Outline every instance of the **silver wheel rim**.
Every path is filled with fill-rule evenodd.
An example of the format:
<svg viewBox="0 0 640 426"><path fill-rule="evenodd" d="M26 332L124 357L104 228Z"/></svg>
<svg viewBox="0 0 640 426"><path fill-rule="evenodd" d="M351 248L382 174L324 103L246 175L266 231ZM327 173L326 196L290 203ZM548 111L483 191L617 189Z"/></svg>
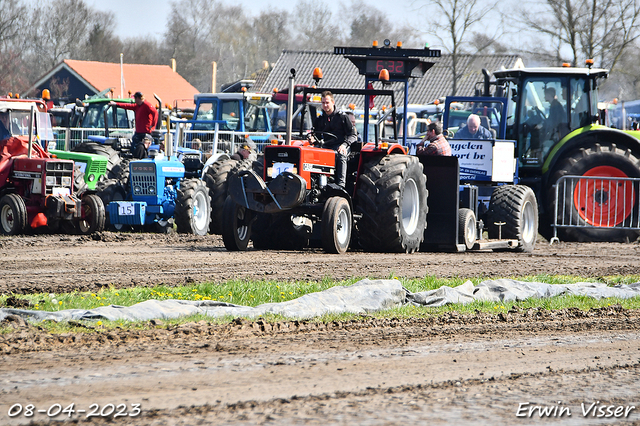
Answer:
<svg viewBox="0 0 640 426"><path fill-rule="evenodd" d="M0 214L1 214L1 218L2 226L5 231L9 231L13 228L14 220L13 216L13 212L9 205L4 205Z"/></svg>
<svg viewBox="0 0 640 426"><path fill-rule="evenodd" d="M406 233L410 235L414 233L418 225L419 211L419 194L416 183L413 179L409 179L405 184L403 195L401 209L402 207L402 224Z"/></svg>
<svg viewBox="0 0 640 426"><path fill-rule="evenodd" d="M193 215L196 229L201 230L208 227L206 211L207 205L207 201L204 193L197 191L195 197L194 196Z"/></svg>
<svg viewBox="0 0 640 426"><path fill-rule="evenodd" d="M336 235L338 243L341 247L344 247L348 241L350 224L349 217L345 209L340 209L337 219L336 224Z"/></svg>
<svg viewBox="0 0 640 426"><path fill-rule="evenodd" d="M475 242L476 238L476 227L475 220L471 220L467 221L465 232L466 236L466 241L473 242Z"/></svg>
<svg viewBox="0 0 640 426"><path fill-rule="evenodd" d="M535 236L535 214L534 207L531 202L527 201L523 207L522 222L522 239L524 243L530 243L534 240Z"/></svg>
<svg viewBox="0 0 640 426"><path fill-rule="evenodd" d="M245 217L245 208L243 207L238 206L237 215L237 232L239 240L243 241L247 238L248 232L248 227L245 225L243 225Z"/></svg>

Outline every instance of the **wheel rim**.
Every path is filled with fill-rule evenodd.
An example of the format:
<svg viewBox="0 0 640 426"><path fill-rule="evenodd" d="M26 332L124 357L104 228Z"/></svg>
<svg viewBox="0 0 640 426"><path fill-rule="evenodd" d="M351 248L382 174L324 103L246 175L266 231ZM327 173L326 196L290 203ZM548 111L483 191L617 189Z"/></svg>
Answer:
<svg viewBox="0 0 640 426"><path fill-rule="evenodd" d="M611 227L621 224L630 214L635 201L635 196L632 182L621 182L614 179L607 179L605 177L618 178L624 178L628 177L622 170L611 166L598 166L587 171L583 176L602 177L606 179L579 179L574 191L573 198L574 205L580 217L589 225L600 227Z"/></svg>
<svg viewBox="0 0 640 426"><path fill-rule="evenodd" d="M248 234L248 227L245 223L246 214L246 210L244 207L238 206L236 215L237 221L237 227L236 227L239 240L243 241L247 238Z"/></svg>
<svg viewBox="0 0 640 426"><path fill-rule="evenodd" d="M78 228L79 226L81 233L85 233L90 229L91 225L91 223L89 219L93 213L91 207L87 204L82 204L81 209L82 207L82 217L80 221L78 223Z"/></svg>
<svg viewBox="0 0 640 426"><path fill-rule="evenodd" d="M466 224L465 235L466 233L466 241L473 242L475 242L476 238L476 225L474 220L468 220Z"/></svg>
<svg viewBox="0 0 640 426"><path fill-rule="evenodd" d="M530 201L526 201L523 207L522 218L522 238L523 242L528 243L532 242L536 236L536 226L535 228L536 213L533 205Z"/></svg>
<svg viewBox="0 0 640 426"><path fill-rule="evenodd" d="M14 217L12 209L8 205L4 205L0 213L1 217L1 222L3 230L7 231L7 232L11 230L13 228L14 222Z"/></svg>
<svg viewBox="0 0 640 426"><path fill-rule="evenodd" d="M412 179L409 179L406 183L404 188L402 204L402 224L405 231L409 235L413 234L417 227L419 215L419 194L416 182Z"/></svg>
<svg viewBox="0 0 640 426"><path fill-rule="evenodd" d="M345 209L341 209L338 215L336 223L336 235L338 243L343 248L348 241L350 233L349 230L350 226L349 215Z"/></svg>
<svg viewBox="0 0 640 426"><path fill-rule="evenodd" d="M194 197L193 214L195 224L196 228L200 230L208 227L207 214L207 201L204 193L198 191Z"/></svg>

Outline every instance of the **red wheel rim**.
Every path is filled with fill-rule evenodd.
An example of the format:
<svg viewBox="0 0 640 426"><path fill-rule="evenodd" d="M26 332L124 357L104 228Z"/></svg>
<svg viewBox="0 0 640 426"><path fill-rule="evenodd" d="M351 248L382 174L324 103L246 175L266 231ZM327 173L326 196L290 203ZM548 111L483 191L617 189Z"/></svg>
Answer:
<svg viewBox="0 0 640 426"><path fill-rule="evenodd" d="M580 179L576 184L573 196L574 205L580 217L590 225L600 227L613 227L622 223L630 214L635 201L635 196L632 182L615 180L605 178L627 178L626 174L618 168L611 166L598 166L587 171L583 176L598 177L603 177L603 179Z"/></svg>

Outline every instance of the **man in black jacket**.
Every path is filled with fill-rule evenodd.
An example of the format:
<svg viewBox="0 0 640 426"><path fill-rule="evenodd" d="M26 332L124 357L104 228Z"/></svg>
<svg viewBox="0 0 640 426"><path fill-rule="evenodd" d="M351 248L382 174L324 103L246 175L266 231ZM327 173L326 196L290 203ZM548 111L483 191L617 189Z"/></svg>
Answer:
<svg viewBox="0 0 640 426"><path fill-rule="evenodd" d="M324 147L330 148L336 151L336 161L335 178L336 184L344 187L346 183L347 163L347 158L350 151L350 145L357 140L357 133L355 128L347 114L337 111L335 107L335 102L333 94L329 91L324 91L321 98L323 114L316 119L313 130L318 133L318 136L324 139Z"/></svg>

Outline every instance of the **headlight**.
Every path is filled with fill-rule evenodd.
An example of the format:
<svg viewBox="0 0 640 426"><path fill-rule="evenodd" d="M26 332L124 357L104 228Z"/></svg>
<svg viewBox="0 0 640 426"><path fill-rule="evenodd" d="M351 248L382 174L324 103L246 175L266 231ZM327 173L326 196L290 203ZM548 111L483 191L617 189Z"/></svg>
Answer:
<svg viewBox="0 0 640 426"><path fill-rule="evenodd" d="M46 176L46 185L49 186L55 186L56 184L56 177L54 176Z"/></svg>
<svg viewBox="0 0 640 426"><path fill-rule="evenodd" d="M63 176L62 179L62 186L65 187L70 187L72 183L72 178L69 176Z"/></svg>
<svg viewBox="0 0 640 426"><path fill-rule="evenodd" d="M94 174L90 174L89 177L89 182L93 182L96 179Z"/></svg>
<svg viewBox="0 0 640 426"><path fill-rule="evenodd" d="M133 191L134 189L134 193L139 194L140 194L142 189L141 186L137 185L135 187L134 185Z"/></svg>

